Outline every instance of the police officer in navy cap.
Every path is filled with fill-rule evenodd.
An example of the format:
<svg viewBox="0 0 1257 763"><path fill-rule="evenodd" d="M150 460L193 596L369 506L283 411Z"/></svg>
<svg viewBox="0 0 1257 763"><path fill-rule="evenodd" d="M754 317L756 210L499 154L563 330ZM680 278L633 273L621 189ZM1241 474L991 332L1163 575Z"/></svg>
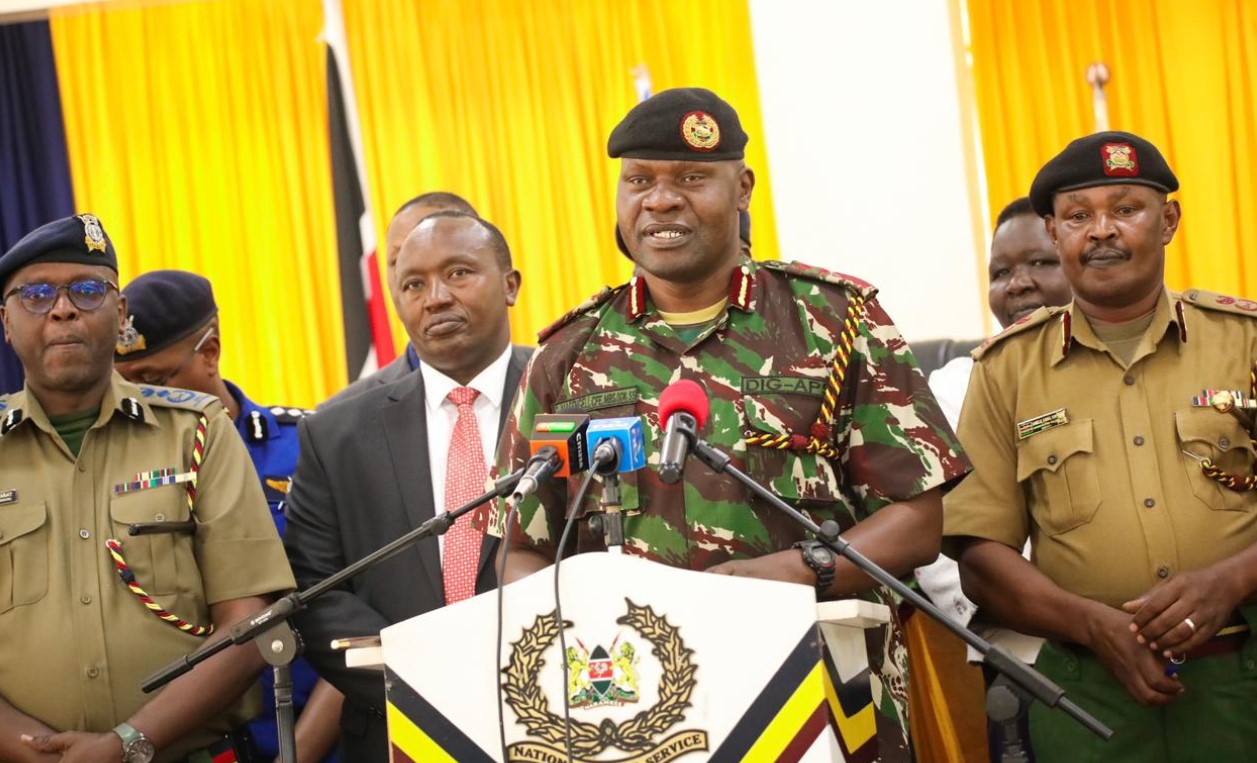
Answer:
<svg viewBox="0 0 1257 763"><path fill-rule="evenodd" d="M143 678L204 645L208 636L252 615L295 584L249 457L215 395L131 384L113 371L113 355L129 306L118 290L117 254L98 217L86 214L56 220L31 232L0 258L0 321L27 374L23 391L0 398L0 661L0 760L148 763L248 760L240 729L258 710L256 679L264 663L253 647L230 647L153 695L141 691Z"/></svg>
<svg viewBox="0 0 1257 763"><path fill-rule="evenodd" d="M212 395L221 400L246 445L265 492L276 527L282 536L285 526L282 505L298 456L297 424L307 411L284 406L263 407L250 400L237 385L223 378L219 369L221 346L218 313L211 282L198 274L177 270L160 270L147 273L131 281L122 292L128 302L129 313L115 351L115 367L124 378L136 383L188 389ZM334 749L342 696L329 684L320 680L305 660L298 660L292 667L294 703L299 714L297 728L299 760L335 760ZM279 754L273 699L273 676L269 670L262 675L264 709L249 727L257 760L272 760Z"/></svg>

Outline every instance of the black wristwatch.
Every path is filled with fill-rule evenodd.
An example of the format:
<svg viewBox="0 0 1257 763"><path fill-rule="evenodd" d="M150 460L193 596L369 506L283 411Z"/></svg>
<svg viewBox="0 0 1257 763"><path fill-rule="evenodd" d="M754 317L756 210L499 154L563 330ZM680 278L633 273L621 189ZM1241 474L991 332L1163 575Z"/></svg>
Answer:
<svg viewBox="0 0 1257 763"><path fill-rule="evenodd" d="M155 756L156 750L154 744L144 734L127 723L121 723L112 730L122 740L122 763L151 763Z"/></svg>
<svg viewBox="0 0 1257 763"><path fill-rule="evenodd" d="M799 549L805 562L814 572L817 578L815 585L818 595L827 593L835 577L836 563L836 557L830 549L818 541L812 540L795 542L794 547Z"/></svg>

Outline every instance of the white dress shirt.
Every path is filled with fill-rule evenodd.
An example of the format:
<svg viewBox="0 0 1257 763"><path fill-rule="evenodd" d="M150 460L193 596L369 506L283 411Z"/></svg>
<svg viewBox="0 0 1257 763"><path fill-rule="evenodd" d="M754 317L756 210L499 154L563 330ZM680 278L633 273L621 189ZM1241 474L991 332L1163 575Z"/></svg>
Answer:
<svg viewBox="0 0 1257 763"><path fill-rule="evenodd" d="M462 385L434 368L431 364L421 363L418 370L422 373L425 387L429 465L435 510L439 514L445 507L445 485L450 443L457 418L457 406L446 397L452 390ZM494 463L501 409L505 402L503 396L507 373L513 348L509 343L503 353L467 385L480 393L473 403L487 470ZM443 555L444 536L438 536L438 545Z"/></svg>

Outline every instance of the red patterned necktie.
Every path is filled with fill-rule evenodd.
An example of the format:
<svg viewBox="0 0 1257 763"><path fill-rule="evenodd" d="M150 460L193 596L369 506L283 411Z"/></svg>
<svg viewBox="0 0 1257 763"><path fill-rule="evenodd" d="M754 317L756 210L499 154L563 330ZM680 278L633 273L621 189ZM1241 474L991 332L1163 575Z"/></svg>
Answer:
<svg viewBox="0 0 1257 763"><path fill-rule="evenodd" d="M449 448L445 485L445 509L450 512L484 493L487 476L483 447L473 406L479 392L473 388L459 387L449 392L448 399L457 406L457 417ZM471 526L474 511L461 516L445 534L442 565L446 605L470 598L475 594L475 581L483 535Z"/></svg>

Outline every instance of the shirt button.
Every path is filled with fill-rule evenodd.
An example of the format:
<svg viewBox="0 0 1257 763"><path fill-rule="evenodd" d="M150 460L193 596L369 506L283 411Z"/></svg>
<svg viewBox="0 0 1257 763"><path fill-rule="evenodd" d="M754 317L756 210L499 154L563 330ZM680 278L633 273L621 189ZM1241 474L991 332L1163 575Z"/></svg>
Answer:
<svg viewBox="0 0 1257 763"><path fill-rule="evenodd" d="M89 594L84 594L80 596L80 600L81 604L85 605L89 605L93 601L93 597Z"/></svg>
<svg viewBox="0 0 1257 763"><path fill-rule="evenodd" d="M1135 384L1135 378L1131 375L1128 374L1123 377L1123 381L1126 385L1131 386Z"/></svg>
<svg viewBox="0 0 1257 763"><path fill-rule="evenodd" d="M85 528L79 530L79 534L82 539L90 539L91 535L90 531Z"/></svg>
<svg viewBox="0 0 1257 763"><path fill-rule="evenodd" d="M1163 579L1168 577L1170 573L1168 566L1162 565L1158 568L1156 573L1158 577Z"/></svg>
<svg viewBox="0 0 1257 763"><path fill-rule="evenodd" d="M1058 462L1058 458L1054 455L1050 455L1047 459L1047 463L1050 465L1054 465Z"/></svg>
<svg viewBox="0 0 1257 763"><path fill-rule="evenodd" d="M85 463L80 463L77 468L80 473L85 472L87 468Z"/></svg>
<svg viewBox="0 0 1257 763"><path fill-rule="evenodd" d="M1138 435L1133 438L1133 443L1137 446L1142 446L1145 441L1143 437Z"/></svg>
<svg viewBox="0 0 1257 763"><path fill-rule="evenodd" d="M1149 508L1153 508L1156 503L1154 499L1149 497L1144 499L1143 503L1145 507Z"/></svg>
<svg viewBox="0 0 1257 763"><path fill-rule="evenodd" d="M1231 444L1229 438L1224 436L1219 439L1218 443L1220 448L1224 450L1228 449Z"/></svg>
<svg viewBox="0 0 1257 763"><path fill-rule="evenodd" d="M94 667L88 668L86 672L89 677L94 678L98 677L100 672L98 668L93 666Z"/></svg>

